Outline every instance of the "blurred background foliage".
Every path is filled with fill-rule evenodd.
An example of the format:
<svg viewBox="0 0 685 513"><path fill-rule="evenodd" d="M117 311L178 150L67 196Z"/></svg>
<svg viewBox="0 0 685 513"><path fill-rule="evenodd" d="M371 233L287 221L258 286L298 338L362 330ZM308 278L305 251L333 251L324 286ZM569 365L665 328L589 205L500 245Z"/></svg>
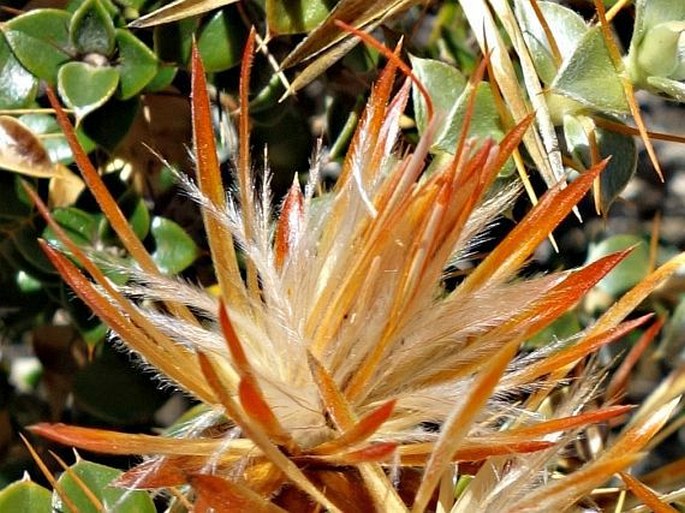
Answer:
<svg viewBox="0 0 685 513"><path fill-rule="evenodd" d="M431 95L439 120L431 152L436 163L453 149L459 137L470 92L477 87L475 116L468 135L500 139L519 117L507 102L519 95L549 120L538 122L539 140L530 142L502 172L496 188L530 177L525 193L482 244L481 253L508 230L547 186L580 173L600 158L613 155L608 169L575 218L569 218L527 269L532 273L581 265L610 252L634 246L634 253L594 289L582 305L529 344L537 345L577 332L658 264L685 246L685 160L678 144L655 142L663 183L639 138L629 90L642 90L637 97L648 129L661 132L679 131L685 92L685 4L678 0L631 1L612 18L611 33L621 54L618 62L591 2L492 2L494 33L513 62L507 81L497 71L507 60L493 55L486 81L474 85L468 81L483 53L470 24L489 7L484 1L401 2L310 0L179 1L170 5L156 0L8 0L0 8L0 360L0 488L20 478L33 461L18 436L22 427L45 419L147 432L167 426L190 405L188 400L158 382L142 365L107 342L107 329L66 287L36 244L39 237L58 243L25 194L20 181L29 180L49 205L56 221L81 245L125 264L128 256L84 186L45 95L50 86L71 114L80 141L161 270L211 288L215 282L196 207L179 189L177 174L191 174L188 59L194 37L208 72L221 162L229 180L235 140L231 119L237 108L238 66L250 26L262 35L253 68L250 102L251 144L273 170L275 196L282 196L296 172L303 179L318 138L322 140L325 182L333 183L369 89L385 60L376 50L358 44L332 22L336 18L373 33L390 48L402 40L402 56ZM685 291L681 278L651 297L642 311L656 311L666 322L658 341L638 365L627 389L631 399L637 402L667 369L679 363L685 342ZM414 144L427 128L426 104L417 90L402 122L404 145ZM55 499L30 485L15 483L0 494L0 502L30 495L39 505ZM82 460L77 471L97 480L109 476L112 469ZM602 349L608 366L641 335L636 332L629 341ZM535 156L549 154L551 146L558 155L545 173ZM153 505L136 497L131 511L147 511ZM110 270L112 281L126 283L125 272ZM55 447L33 440L41 454ZM128 461L98 460L111 465L126 466ZM41 481L40 473L32 469L31 478Z"/></svg>

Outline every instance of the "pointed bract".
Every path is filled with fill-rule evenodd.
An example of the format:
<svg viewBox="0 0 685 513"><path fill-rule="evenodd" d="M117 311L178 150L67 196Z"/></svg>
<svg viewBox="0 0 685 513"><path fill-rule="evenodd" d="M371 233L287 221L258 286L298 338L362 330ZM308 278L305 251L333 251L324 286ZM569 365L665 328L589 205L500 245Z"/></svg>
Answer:
<svg viewBox="0 0 685 513"><path fill-rule="evenodd" d="M118 483L132 488L181 487L199 511L362 511L423 512L438 507L456 512L486 510L498 501L504 511L561 511L637 461L671 416L685 387L685 373L674 372L594 461L573 469L564 458L573 441L590 425L628 420L630 407L596 403L601 372L586 358L644 323L650 316L620 323L641 301L685 262L681 254L649 275L594 324L569 340L521 352L526 341L561 317L628 255L628 251L610 255L577 271L522 278L516 276L536 249L578 204L602 170L604 163L548 191L521 222L480 262L468 262L486 229L511 205L515 191L492 192L492 184L531 126L533 115L526 117L499 143L469 139L465 126L454 157L426 168L436 126L428 96L428 125L415 147L398 155L399 123L415 78L396 50L379 49L390 62L376 84L344 160L338 182L330 191L321 191L318 155L302 192L297 177L274 217L267 170L257 193L250 154L249 83L255 31L250 32L240 74L239 142L233 195L225 192L215 146L209 97L198 50L192 48L192 113L197 184L185 184L200 206L221 297L157 272L141 242L129 240L132 232L83 151L72 147L88 184L133 259L126 288L111 283L89 252L70 242L35 194L28 192L69 255L41 242L44 251L70 286L136 355L204 404L207 411L164 436L124 434L58 424L33 426L33 433L93 451L151 457L119 478ZM448 489L457 473L473 476L473 484L456 497ZM446 280L446 270L471 267L463 281ZM63 111L57 114L72 146L76 141ZM408 77L394 93L398 69ZM465 120L471 124L475 99L472 95ZM488 64L486 59L472 79L479 82ZM364 32L337 24L368 42ZM633 484L630 488L647 501L644 488ZM544 479L550 469L558 470L553 480ZM497 494L512 491L507 501Z"/></svg>

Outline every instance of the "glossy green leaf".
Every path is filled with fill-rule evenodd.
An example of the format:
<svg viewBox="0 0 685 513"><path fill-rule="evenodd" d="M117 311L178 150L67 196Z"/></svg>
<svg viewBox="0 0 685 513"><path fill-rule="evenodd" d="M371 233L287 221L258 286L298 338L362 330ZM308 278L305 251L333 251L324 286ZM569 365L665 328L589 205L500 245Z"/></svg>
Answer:
<svg viewBox="0 0 685 513"><path fill-rule="evenodd" d="M155 250L152 257L155 262L162 273L172 275L179 273L188 267L198 257L198 248L190 236L176 223L168 219L160 217L156 217L152 219L151 228L151 234L154 239L155 245Z"/></svg>
<svg viewBox="0 0 685 513"><path fill-rule="evenodd" d="M599 26L595 26L587 31L571 56L564 61L551 87L553 91L572 99L585 106L601 112L616 114L628 114L630 110L620 78L617 73L607 49Z"/></svg>
<svg viewBox="0 0 685 513"><path fill-rule="evenodd" d="M643 279L649 272L649 248L645 241L634 235L617 235L608 238L597 244L591 244L588 251L587 263L594 262L607 255L633 247L633 251L596 285L610 295L616 297L629 290Z"/></svg>
<svg viewBox="0 0 685 513"><path fill-rule="evenodd" d="M192 40L199 23L196 18L192 18L182 20L176 23L155 27L153 34L154 47L154 51L160 61L185 65L189 59Z"/></svg>
<svg viewBox="0 0 685 513"><path fill-rule="evenodd" d="M39 136L43 134L49 134L56 133L59 129L57 122L53 116L48 114L33 113L20 116L17 119L21 122L35 134Z"/></svg>
<svg viewBox="0 0 685 513"><path fill-rule="evenodd" d="M410 57L414 73L431 95L438 125L432 151L454 154L464 123L468 102L472 89L463 76L456 68L435 60ZM469 135L481 138L489 137L499 140L504 136L500 126L498 114L489 84L482 82L477 86L474 112L469 129ZM412 94L417 126L421 134L427 125L425 101L419 91L414 87Z"/></svg>
<svg viewBox="0 0 685 513"><path fill-rule="evenodd" d="M60 476L58 485L65 495L69 498L80 513L98 513L102 510L92 503L80 485L80 483L87 487L101 503L104 511L115 511L119 513L154 513L155 509L152 500L146 491L132 491L116 488L109 484L121 475L121 471L99 464L83 460L79 460ZM67 511L59 495L55 493L52 497L52 506L54 511ZM109 393L117 392L110 389Z"/></svg>
<svg viewBox="0 0 685 513"><path fill-rule="evenodd" d="M3 234L5 241L8 245L7 250L16 252L17 253L11 258L15 260L17 269L22 269L26 272L37 278L49 277L53 276L55 272L54 268L38 244L37 239L38 234L35 228L29 224L25 224L7 233Z"/></svg>
<svg viewBox="0 0 685 513"><path fill-rule="evenodd" d="M544 30L528 0L517 0L515 4L517 17L522 29L524 38L541 80L547 85L552 83L557 72L558 67L555 61L552 50ZM554 35L555 42L562 56L572 55L588 28L582 17L570 9L556 3L548 2L538 2L539 7L550 29Z"/></svg>
<svg viewBox="0 0 685 513"><path fill-rule="evenodd" d="M5 23L6 28L13 31L18 31L42 40L47 44L65 51L69 51L70 47L69 32L69 27L71 20L71 14L63 10L47 8L31 10L12 19Z"/></svg>
<svg viewBox="0 0 685 513"><path fill-rule="evenodd" d="M19 16L0 27L12 51L23 67L39 78L54 84L59 66L75 57L69 41L68 31L71 15L67 12L54 9L38 9Z"/></svg>
<svg viewBox="0 0 685 513"><path fill-rule="evenodd" d="M38 82L34 76L24 68L16 58L4 38L0 34L0 109L12 109L25 107L34 101L37 92Z"/></svg>
<svg viewBox="0 0 685 513"><path fill-rule="evenodd" d="M258 114L260 113L278 106L280 99L286 91L283 82L278 74L274 74L266 85L262 89L255 93L254 97L250 101L249 107L251 114Z"/></svg>
<svg viewBox="0 0 685 513"><path fill-rule="evenodd" d="M51 492L39 485L27 479L12 483L0 491L0 511L11 513L51 513Z"/></svg>
<svg viewBox="0 0 685 513"><path fill-rule="evenodd" d="M30 294L35 293L41 291L43 287L43 283L29 274L22 270L16 274L16 282L19 289L22 293Z"/></svg>
<svg viewBox="0 0 685 513"><path fill-rule="evenodd" d="M120 80L118 93L120 98L125 100L130 98L137 94L156 76L158 69L158 64L155 54L143 43L129 31L121 29L116 29L116 41L119 52L118 63L119 61Z"/></svg>
<svg viewBox="0 0 685 513"><path fill-rule="evenodd" d="M5 24L4 29L0 26L15 56L23 66L34 75L52 84L56 82L57 71L60 65L74 58L75 54L69 39L69 26L72 15L65 11L56 9L36 9L14 18Z"/></svg>
<svg viewBox="0 0 685 513"><path fill-rule="evenodd" d="M24 124L36 135L43 145L49 156L52 162L59 162L63 164L69 164L73 162L73 156L70 148L62 132L55 119L52 115L44 114L27 114L19 117L18 120ZM92 151L95 147L95 143L83 133L82 129L77 129L77 137L82 148L88 153Z"/></svg>
<svg viewBox="0 0 685 513"><path fill-rule="evenodd" d="M680 42L679 57L679 61L678 66L675 71L671 74L670 78L674 80L682 82L685 81L685 35L681 35ZM685 34L685 32L682 33Z"/></svg>
<svg viewBox="0 0 685 513"><path fill-rule="evenodd" d="M151 219L149 210L144 200L140 199L137 203L136 206L130 216L128 216L128 221L137 237L142 240L147 236L150 230L150 223Z"/></svg>
<svg viewBox="0 0 685 513"><path fill-rule="evenodd" d="M267 25L270 33L275 35L282 34L291 34L309 32L315 28L326 19L335 2L323 0L266 0L266 5Z"/></svg>
<svg viewBox="0 0 685 513"><path fill-rule="evenodd" d="M98 231L102 218L102 214L92 214L75 207L65 207L52 210L52 215L55 220L66 232L71 240L80 246L85 247L93 245L96 241L98 236ZM42 237L53 245L63 250L66 249L62 244L59 238L49 226L43 232Z"/></svg>
<svg viewBox="0 0 685 513"><path fill-rule="evenodd" d="M601 158L611 157L604 171L600 176L600 205L602 213L606 214L610 207L627 185L635 173L637 162L637 147L633 137L597 127L590 119L585 117L565 116L563 125L566 145L570 153L581 162L585 168L589 168L592 164L589 141L587 135L587 130L593 131Z"/></svg>
<svg viewBox="0 0 685 513"><path fill-rule="evenodd" d="M89 113L106 103L116 90L120 77L117 69L109 67L97 67L84 62L70 62L61 67L58 74L58 89L60 95L68 107L74 109L78 123Z"/></svg>
<svg viewBox="0 0 685 513"><path fill-rule="evenodd" d="M166 89L173 81L177 73L178 69L177 67L168 65L160 65L155 76L147 83L144 89L145 92L157 92Z"/></svg>
<svg viewBox="0 0 685 513"><path fill-rule="evenodd" d="M214 14L210 19L200 30L198 42L198 48L202 57L206 72L222 71L235 66L240 62L247 35L246 30L235 7L229 7Z"/></svg>
<svg viewBox="0 0 685 513"><path fill-rule="evenodd" d="M93 54L98 54L106 57L111 55L115 47L115 28L112 19L100 0L86 0L73 14L70 26L70 38L74 46L82 55Z"/></svg>

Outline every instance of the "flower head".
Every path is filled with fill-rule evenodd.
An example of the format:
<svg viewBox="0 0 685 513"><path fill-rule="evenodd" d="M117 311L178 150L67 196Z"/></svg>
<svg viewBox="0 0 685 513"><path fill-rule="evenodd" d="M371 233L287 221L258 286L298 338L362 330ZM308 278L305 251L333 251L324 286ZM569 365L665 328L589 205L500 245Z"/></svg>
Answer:
<svg viewBox="0 0 685 513"><path fill-rule="evenodd" d="M45 251L70 285L110 327L123 344L174 384L204 404L205 409L167 436L128 435L60 425L39 425L33 430L54 439L103 452L140 454L149 458L125 475L120 484L137 488L168 488L188 484L194 488L198 512L212 506L217 511L308 511L323 507L330 511L422 511L440 508L456 511L559 510L635 461L640 450L667 419L674 405L655 406L651 414L635 420L606 454L562 479L547 480L545 470L557 467L562 450L582 427L626 414L624 406L592 407L599 375L590 365L580 379L568 379L572 365L646 320L618 323L655 284L657 277L575 339L519 355L521 344L565 312L626 255L611 255L580 270L522 279L516 274L537 247L584 195L602 168L598 165L566 187L553 187L507 237L455 286L446 286L445 271L467 262L480 233L509 205L514 192L489 193L491 184L529 126L532 118L522 121L498 144L461 138L455 156L441 167L425 169L431 129L410 153L396 154L399 119L410 93L409 80L392 96L398 57L393 57L374 88L334 189L320 189L318 156L314 158L304 191L296 180L274 216L267 175L258 191L250 162L246 91L252 38L243 63L236 192L227 196L219 174L202 65L196 51L193 55L193 112L197 183L187 186L201 205L220 296L173 278L162 276L121 216L83 152L73 146L86 180L131 255L137 260L133 283L120 289L49 219L87 275L54 248L45 245ZM456 500L451 490L458 475L474 476L472 483ZM70 126L59 113L68 138L74 140ZM242 276L235 247L246 261Z"/></svg>

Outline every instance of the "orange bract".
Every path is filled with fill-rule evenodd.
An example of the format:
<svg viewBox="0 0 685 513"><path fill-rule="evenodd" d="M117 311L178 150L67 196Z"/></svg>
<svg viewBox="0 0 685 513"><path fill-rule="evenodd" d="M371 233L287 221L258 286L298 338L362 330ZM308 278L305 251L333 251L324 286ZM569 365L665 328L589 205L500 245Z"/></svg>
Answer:
<svg viewBox="0 0 685 513"><path fill-rule="evenodd" d="M198 186L188 186L201 205L221 298L156 272L138 241L125 244L141 269L130 269L140 303L125 297L51 219L35 194L34 199L87 275L68 258L44 243L46 253L72 288L130 348L184 390L207 405L207 410L169 436L154 437L48 424L33 426L34 433L97 452L145 454L149 459L123 476L119 483L132 487L173 487L188 483L195 491L196 508L223 511L357 511L361 504L381 512L437 510L435 490L460 468L473 473L475 485L459 496L440 494L440 509L454 511L513 511L565 507L634 462L671 413L674 403L656 403L651 413L635 420L601 459L556 481L545 482L541 476L580 429L627 414L625 406L590 407L598 377L591 370L573 385L563 380L574 363L644 322L646 317L619 324L636 303L677 268L677 259L658 270L592 328L564 346L518 355L521 344L567 311L628 253L613 254L580 270L521 280L515 276L536 248L572 210L601 171L601 163L569 185L551 189L509 235L452 290L442 280L448 266L466 261L479 235L509 204L514 192L488 193L499 171L521 141L533 118L526 118L498 144L461 139L450 162L427 173L425 167L432 126L411 154L395 155L399 119L410 95L408 82L392 95L399 54L387 52L390 62L373 91L334 189L318 197L318 163L313 164L304 193L295 182L274 222L267 189L256 199L250 157L247 100L253 35L249 38L241 76L240 143L237 164L238 195L227 198L219 172L203 69L196 49L192 54L192 106ZM91 189L109 218L120 215L73 137L68 138ZM245 257L246 279L242 280L234 244ZM63 129L71 134L67 119L55 103ZM125 241L132 232L123 225L116 230ZM552 405L545 414L539 405L547 398ZM201 322L190 312L198 312L210 322Z"/></svg>

